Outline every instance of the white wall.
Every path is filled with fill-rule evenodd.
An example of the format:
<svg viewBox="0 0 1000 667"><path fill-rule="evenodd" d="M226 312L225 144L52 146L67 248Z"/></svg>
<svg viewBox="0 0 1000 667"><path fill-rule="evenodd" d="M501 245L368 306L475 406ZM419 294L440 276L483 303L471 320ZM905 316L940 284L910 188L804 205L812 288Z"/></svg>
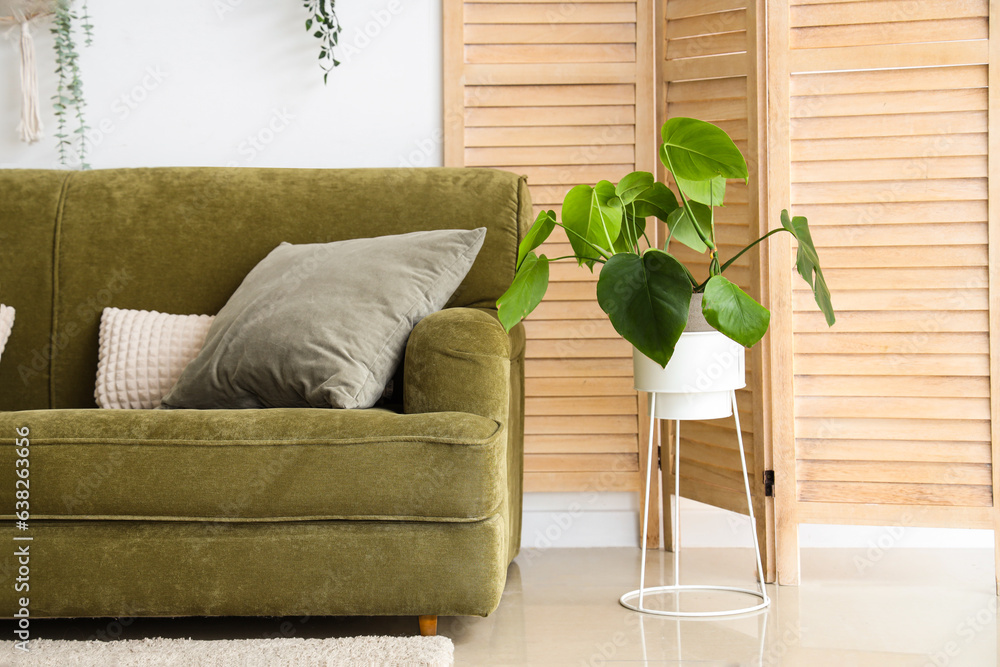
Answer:
<svg viewBox="0 0 1000 667"><path fill-rule="evenodd" d="M90 163L95 168L180 165L280 167L355 167L436 166L441 164L441 0L357 0L337 3L342 26L341 66L333 71L325 88L317 62L318 42L305 31L306 12L300 1L236 0L179 0L155 3L120 0L89 0L95 35L92 47L80 47L82 73L93 147ZM17 39L0 39L0 167L58 167L50 100L55 88L51 37L46 23L35 31L46 138L31 147L18 141L19 95Z"/></svg>

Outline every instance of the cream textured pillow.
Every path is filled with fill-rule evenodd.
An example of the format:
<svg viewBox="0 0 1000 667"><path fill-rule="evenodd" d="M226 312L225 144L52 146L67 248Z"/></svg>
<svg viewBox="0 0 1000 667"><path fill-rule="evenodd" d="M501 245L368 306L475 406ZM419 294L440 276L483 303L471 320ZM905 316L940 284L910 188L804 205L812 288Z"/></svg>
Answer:
<svg viewBox="0 0 1000 667"><path fill-rule="evenodd" d="M13 308L0 304L0 355L2 355L6 344L9 338L15 317L15 311Z"/></svg>
<svg viewBox="0 0 1000 667"><path fill-rule="evenodd" d="M176 382L184 368L196 357L203 346L214 317L206 315L171 315L153 311L106 308L101 316L99 358L95 396L99 407L111 409L152 409L157 407Z"/></svg>

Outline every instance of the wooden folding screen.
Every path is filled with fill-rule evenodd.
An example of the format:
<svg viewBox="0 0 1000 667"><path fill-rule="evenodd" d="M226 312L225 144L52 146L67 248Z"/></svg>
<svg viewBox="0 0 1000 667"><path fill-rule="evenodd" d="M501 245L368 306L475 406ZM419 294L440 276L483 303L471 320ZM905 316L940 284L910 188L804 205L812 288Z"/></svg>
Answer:
<svg viewBox="0 0 1000 667"><path fill-rule="evenodd" d="M616 178L633 169L656 170L657 129L666 116L688 115L719 123L736 138L751 165L751 188L732 183L719 218L723 257L776 224L782 207L809 217L838 313L837 326L828 331L806 286L794 272L794 245L780 235L736 267L731 277L772 309L772 330L749 357L748 390L739 397L753 474L758 530L768 548L768 578L798 582L798 527L802 522L1000 528L998 456L1000 452L1000 180L1000 111L1000 39L996 0L669 0L526 3L445 0L445 160L448 165L493 166L528 174L537 207L556 208L571 184ZM592 298L594 277L574 267L555 268L549 297L528 322L527 490L638 490L643 457L645 401L631 390L629 348L616 337ZM682 495L743 512L732 427L723 422L682 425ZM555 257L569 250L564 236L558 236L542 250ZM765 498L762 478L774 470L774 498Z"/></svg>
<svg viewBox="0 0 1000 667"><path fill-rule="evenodd" d="M769 214L788 204L810 220L838 313L837 326L828 330L806 287L792 272L793 253L787 244L773 244L770 254L770 297L774 313L770 355L779 581L792 584L798 581L797 527L801 522L995 528L994 499L998 409L997 185L988 164L997 160L997 121L989 113L996 98L996 35L990 43L990 8L987 0L942 0L935 2L772 0L768 4L769 149Z"/></svg>
<svg viewBox="0 0 1000 667"><path fill-rule="evenodd" d="M720 255L725 261L758 236L760 183L758 169L756 7L746 0L667 0L659 25L663 25L660 76L660 124L670 117L687 116L709 121L727 130L748 160L751 184L729 181L724 207L717 209L716 220ZM683 423L681 427L681 495L747 515L747 508L734 421L730 419ZM757 446L755 416L762 412L758 403L759 355L750 353L747 366L747 388L736 393L762 545L768 544L763 476L765 467L764 448ZM747 253L728 270L726 276L752 295L760 296L760 264L755 253ZM668 499L673 489L673 453L664 449L662 468L665 525L669 524ZM700 266L697 277L707 277L707 259L675 242L669 249L689 266ZM670 530L665 528L665 538L669 547ZM661 179L668 176L661 167Z"/></svg>
<svg viewBox="0 0 1000 667"><path fill-rule="evenodd" d="M651 0L513 3L506 0L444 0L445 165L495 167L527 175L536 209L558 209L567 190L575 184L617 179L636 169L652 171L655 165L654 90ZM646 420L638 417L643 401L632 388L631 347L616 334L595 302L595 276L571 263L552 266L548 297L527 322L525 485L527 491L639 491L645 462ZM566 236L559 229L540 250L551 258L571 254ZM652 514L650 544L658 544L657 513ZM655 486L651 506L659 506Z"/></svg>

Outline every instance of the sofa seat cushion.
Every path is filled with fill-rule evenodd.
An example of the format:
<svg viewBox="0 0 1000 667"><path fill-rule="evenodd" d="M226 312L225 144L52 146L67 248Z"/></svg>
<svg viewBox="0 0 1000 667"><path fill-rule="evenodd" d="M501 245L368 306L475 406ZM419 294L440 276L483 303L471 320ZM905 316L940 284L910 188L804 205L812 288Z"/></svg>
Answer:
<svg viewBox="0 0 1000 667"><path fill-rule="evenodd" d="M486 417L456 412L405 415L379 409L353 411L301 408L257 410L108 411L89 409L0 412L0 462L5 488L14 489L15 428L29 427L31 519L121 519L250 521L338 519L476 521L499 512L507 486L503 471L507 430ZM5 507L15 507L11 496Z"/></svg>

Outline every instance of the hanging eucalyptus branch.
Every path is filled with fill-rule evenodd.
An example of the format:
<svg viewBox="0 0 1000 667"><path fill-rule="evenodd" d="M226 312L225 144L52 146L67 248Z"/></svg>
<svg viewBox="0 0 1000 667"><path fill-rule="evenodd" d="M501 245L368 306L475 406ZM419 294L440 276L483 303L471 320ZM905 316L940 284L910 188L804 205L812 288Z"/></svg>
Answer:
<svg viewBox="0 0 1000 667"><path fill-rule="evenodd" d="M303 4L309 13L309 18L305 21L306 30L315 30L312 35L320 41L319 64L324 73L323 78L325 84L332 69L341 63L334 56L334 49L338 46L339 36L342 29L335 12L335 0L304 0Z"/></svg>
<svg viewBox="0 0 1000 667"><path fill-rule="evenodd" d="M81 18L71 7L71 0L56 0L53 9L53 24L51 31L54 37L54 44L57 80L57 92L53 98L55 114L58 128L56 134L59 159L62 166L70 166L70 157L74 150L82 168L90 169L86 161L87 151L86 132L88 128L84 115L85 104L78 60L79 56L73 28ZM87 47L92 43L92 30L86 0L82 5L82 22L81 26ZM77 125L73 130L69 131L70 113Z"/></svg>

